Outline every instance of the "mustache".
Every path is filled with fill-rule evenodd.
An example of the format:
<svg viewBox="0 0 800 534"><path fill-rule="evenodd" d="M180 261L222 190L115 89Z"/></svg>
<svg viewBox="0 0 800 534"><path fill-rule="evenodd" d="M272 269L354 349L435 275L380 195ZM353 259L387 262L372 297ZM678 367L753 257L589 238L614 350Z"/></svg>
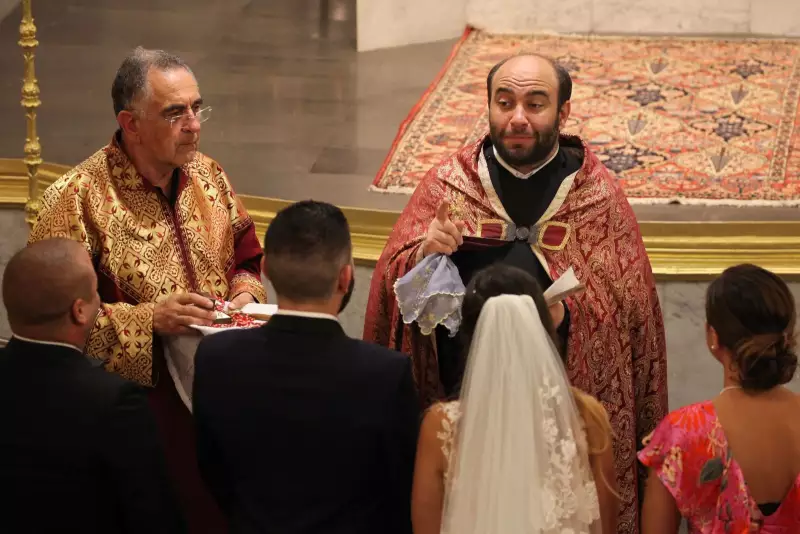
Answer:
<svg viewBox="0 0 800 534"><path fill-rule="evenodd" d="M536 132L530 132L526 130L516 131L506 131L504 130L501 134L502 137L508 137L531 138L536 138L537 136Z"/></svg>

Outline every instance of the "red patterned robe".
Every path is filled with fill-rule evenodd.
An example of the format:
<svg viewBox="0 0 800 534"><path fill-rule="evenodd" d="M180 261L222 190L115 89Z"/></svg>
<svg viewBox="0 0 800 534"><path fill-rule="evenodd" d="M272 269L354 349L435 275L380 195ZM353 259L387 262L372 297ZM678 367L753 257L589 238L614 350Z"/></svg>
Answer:
<svg viewBox="0 0 800 534"><path fill-rule="evenodd" d="M251 219L235 194L225 173L215 161L200 153L188 164L178 170L173 203L135 170L116 139L53 183L43 195L41 212L28 240L33 242L51 237L66 237L82 242L94 260L102 307L86 347L87 356L105 360L106 369L152 388L150 398L175 488L192 532L213 533L225 531L224 520L198 475L191 415L178 395L164 360L163 347L153 332L153 306L175 292L205 293L229 300L246 291L263 303L267 299L260 277L261 246Z"/></svg>
<svg viewBox="0 0 800 534"><path fill-rule="evenodd" d="M663 320L653 275L634 214L615 178L577 137L561 136L561 144L582 147L584 154L582 169L563 181L554 199L537 224L538 238L531 248L554 280L571 266L587 290L580 296L568 299L571 320L568 342L568 374L572 384L599 399L608 411L615 434L614 451L622 502L619 533L638 532L637 445L668 412ZM499 238L509 220L491 181L481 149L486 135L431 170L421 182L395 226L374 272L367 309L364 338L410 354L423 403L426 407L442 396L434 338L422 335L416 324L404 325L393 290L394 282L415 266L418 251L437 207L444 198L450 202L450 219L466 221L466 235Z"/></svg>

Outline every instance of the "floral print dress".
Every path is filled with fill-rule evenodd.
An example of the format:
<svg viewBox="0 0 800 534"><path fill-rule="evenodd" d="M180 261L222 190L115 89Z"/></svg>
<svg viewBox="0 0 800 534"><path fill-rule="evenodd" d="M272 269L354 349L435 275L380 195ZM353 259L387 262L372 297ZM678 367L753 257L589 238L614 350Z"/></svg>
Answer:
<svg viewBox="0 0 800 534"><path fill-rule="evenodd" d="M639 460L653 470L674 498L681 515L688 520L690 534L741 534L755 532L766 534L779 534L800 533L800 476L772 514L765 515L750 495L740 468L733 457L711 400L684 407L670 413L644 441L645 448L639 453Z"/></svg>

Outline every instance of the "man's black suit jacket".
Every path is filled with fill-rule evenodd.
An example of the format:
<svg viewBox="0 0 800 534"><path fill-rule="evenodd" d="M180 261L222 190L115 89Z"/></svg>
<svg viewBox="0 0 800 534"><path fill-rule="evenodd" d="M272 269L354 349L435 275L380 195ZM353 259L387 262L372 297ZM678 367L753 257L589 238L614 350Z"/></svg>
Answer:
<svg viewBox="0 0 800 534"><path fill-rule="evenodd" d="M331 318L314 318L277 314L264 327L213 334L202 341L196 355L193 407L196 422L200 471L228 517L232 533L327 534L377 534L410 533L410 497L419 420L419 406L408 356L346 336L339 323Z"/></svg>
<svg viewBox="0 0 800 534"><path fill-rule="evenodd" d="M143 533L178 533L186 530L167 478L162 452L144 389L91 363L76 349L61 345L28 342L14 337L0 353L0 523L0 532L18 534L75 533L88 534Z"/></svg>

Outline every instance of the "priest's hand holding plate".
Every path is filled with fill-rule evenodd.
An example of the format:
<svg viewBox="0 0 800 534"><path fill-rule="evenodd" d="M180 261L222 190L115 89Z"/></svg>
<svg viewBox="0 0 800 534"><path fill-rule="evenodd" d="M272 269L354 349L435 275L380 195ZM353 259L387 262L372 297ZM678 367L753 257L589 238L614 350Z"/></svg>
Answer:
<svg viewBox="0 0 800 534"><path fill-rule="evenodd" d="M215 316L213 300L194 293L177 293L171 295L164 301L155 304L153 320L153 331L161 335L183 335L193 333L189 325L211 326Z"/></svg>
<svg viewBox="0 0 800 534"><path fill-rule="evenodd" d="M422 245L422 256L425 257L431 254L438 253L449 255L455 252L463 242L462 233L466 224L462 221L454 222L449 219L449 203L446 201L442 201L437 208L435 218L431 221Z"/></svg>

